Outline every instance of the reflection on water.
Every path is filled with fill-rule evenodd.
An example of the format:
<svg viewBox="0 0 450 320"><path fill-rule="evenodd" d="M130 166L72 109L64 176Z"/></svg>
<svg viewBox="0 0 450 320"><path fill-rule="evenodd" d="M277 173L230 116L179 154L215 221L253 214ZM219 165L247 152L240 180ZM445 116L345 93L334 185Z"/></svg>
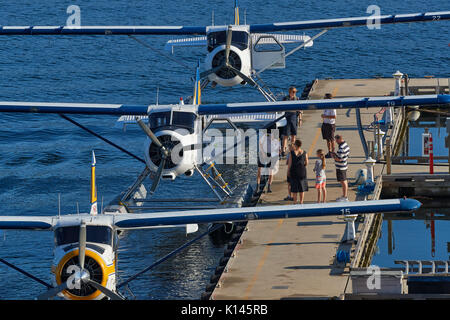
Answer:
<svg viewBox="0 0 450 320"><path fill-rule="evenodd" d="M382 226L382 233L378 243L378 252L373 256L372 264L378 265L382 267L400 267L394 264L394 260L450 260L450 210L447 199L443 198L441 199L433 199L433 202L424 203L423 207L414 214L385 214ZM414 127L419 124L411 124L409 129L408 146L408 156L422 156L422 135L427 127L433 136L433 150L435 156L448 156L448 150L445 146L446 128L441 126L444 124L442 120L436 124L435 119L428 117L422 117L420 122L421 127ZM429 169L425 165L422 171L426 172ZM435 162L447 162L447 160L435 160Z"/></svg>
<svg viewBox="0 0 450 320"><path fill-rule="evenodd" d="M378 243L379 250L373 257L372 264L384 267L400 267L394 264L394 260L450 260L450 208L426 208L426 207L413 214L402 215L400 214L385 214L382 227L382 233Z"/></svg>

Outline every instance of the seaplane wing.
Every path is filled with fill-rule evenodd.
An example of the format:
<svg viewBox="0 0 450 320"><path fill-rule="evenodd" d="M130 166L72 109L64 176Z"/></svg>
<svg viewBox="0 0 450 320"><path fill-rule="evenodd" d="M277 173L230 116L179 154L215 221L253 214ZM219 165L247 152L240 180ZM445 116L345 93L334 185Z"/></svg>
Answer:
<svg viewBox="0 0 450 320"><path fill-rule="evenodd" d="M0 35L207 35L207 26L0 26ZM389 15L371 16L331 19L312 20L263 24L249 24L250 32L261 33L284 31L316 29L326 29L348 27L364 26L375 21L381 24L388 24L439 21L450 19L450 11L443 11L441 12L433 12Z"/></svg>
<svg viewBox="0 0 450 320"><path fill-rule="evenodd" d="M274 206L235 208L208 210L199 210L163 213L150 213L117 215L114 220L114 225L120 229L129 229L152 228L166 224L173 225L212 223L235 221L262 220L273 219L296 218L319 216L333 216L345 214L361 214L395 212L410 212L418 209L421 205L417 200L411 199L395 199L391 200L385 200L342 202L319 204L290 205Z"/></svg>
<svg viewBox="0 0 450 320"><path fill-rule="evenodd" d="M89 114L112 115L144 115L148 114L149 106L141 105L110 104L100 104L78 103L58 103L36 102L0 102L0 112L20 112L43 113L55 113L78 114Z"/></svg>
<svg viewBox="0 0 450 320"><path fill-rule="evenodd" d="M121 26L0 26L0 35L206 35L206 26Z"/></svg>
<svg viewBox="0 0 450 320"><path fill-rule="evenodd" d="M331 99L266 102L231 103L225 104L205 104L197 106L197 112L202 115L270 112L323 109L337 109L358 108L383 107L417 106L450 104L450 95L435 95L400 96L382 97L348 98ZM169 108L173 105L161 105L157 106L147 105L103 104L63 103L29 102L16 102L0 101L0 112L15 112L48 113L83 114L116 115L146 115L153 110L160 108Z"/></svg>
<svg viewBox="0 0 450 320"><path fill-rule="evenodd" d="M385 106L392 107L426 105L437 105L450 103L450 95L419 95L415 96L403 96L381 97L349 98L310 100L266 102L217 104L206 104L198 106L198 114L224 114L237 113L260 112L292 111L299 110L332 109L364 108ZM1 112L1 104L0 109Z"/></svg>
<svg viewBox="0 0 450 320"><path fill-rule="evenodd" d="M443 11L441 12L434 12L392 15L370 16L345 18L302 21L265 24L256 24L250 25L250 32L265 32L288 31L296 30L319 29L327 29L349 27L365 26L376 21L382 24L395 24L400 23L423 22L446 20L450 20L450 11Z"/></svg>
<svg viewBox="0 0 450 320"><path fill-rule="evenodd" d="M313 204L255 207L233 208L206 210L197 210L173 212L160 212L136 214L107 214L89 215L85 214L79 215L66 215L50 217L24 216L0 216L0 229L48 230L50 230L59 225L79 225L82 220L91 224L100 224L114 226L118 229L132 229L161 228L169 226L176 226L209 223L216 223L236 221L296 218L319 216L333 216L347 214L363 214L397 212L410 212L418 209L422 205L419 201L412 199L394 199L390 200L382 200L328 203L324 204Z"/></svg>
<svg viewBox="0 0 450 320"><path fill-rule="evenodd" d="M29 230L52 230L55 224L56 217L37 216L0 216L0 229L6 229Z"/></svg>

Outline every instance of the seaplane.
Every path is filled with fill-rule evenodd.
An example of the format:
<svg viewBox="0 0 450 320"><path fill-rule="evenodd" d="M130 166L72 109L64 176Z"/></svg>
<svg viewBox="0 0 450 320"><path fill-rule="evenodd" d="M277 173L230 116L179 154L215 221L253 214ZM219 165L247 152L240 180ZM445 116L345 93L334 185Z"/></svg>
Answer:
<svg viewBox="0 0 450 320"><path fill-rule="evenodd" d="M436 22L450 19L450 11L387 15L376 15L356 17L298 21L262 24L240 24L239 1L235 0L234 9L234 23L229 25L189 26L83 26L80 21L71 22L65 26L0 26L0 35L68 35L72 36L87 35L126 35L148 47L143 41L134 37L140 35L191 36L187 38L168 40L165 48L173 52L174 47L191 47L198 46L206 48L206 56L204 62L204 70L201 74L202 80L202 88L211 83L213 87L217 85L228 87L248 84L258 89L268 102L278 99L263 82L260 76L262 72L272 69L282 69L286 67L286 58L293 54L302 48L311 47L314 41L331 29L365 26L372 27L376 25L421 22ZM311 30L322 30L313 36L289 34L279 34L285 32ZM287 52L285 44L299 44L295 48Z"/></svg>
<svg viewBox="0 0 450 320"><path fill-rule="evenodd" d="M155 265L166 260L213 230L211 229L144 269L118 283L117 271L119 239L118 232L140 229L150 229L186 226L190 224L202 224L234 222L251 220L284 219L317 216L328 216L348 214L366 214L396 212L410 212L419 208L422 203L413 199L402 199L363 201L340 203L294 205L203 210L157 212L134 214L97 212L97 190L95 176L96 159L92 151L91 188L91 208L89 213L81 213L50 216L0 216L0 230L20 230L53 231L55 244L53 261L51 269L53 279L51 284L37 277L25 270L0 257L0 262L44 286L47 290L36 296L39 301L58 297L69 300L124 300L125 296L120 290L149 270Z"/></svg>
<svg viewBox="0 0 450 320"><path fill-rule="evenodd" d="M446 105L450 103L450 95L440 94L436 95L398 96L328 99L320 100L306 100L263 102L252 102L217 104L201 104L201 84L200 67L198 63L197 68L192 104L166 104L144 105L34 102L0 101L0 112L13 112L45 114L58 114L63 118L67 120L145 164L145 168L141 175L141 182L148 176L153 179L150 194L155 192L161 179L166 180L173 180L182 175L190 177L197 171L213 191L220 201L224 201L224 196L228 196L233 192L217 171L207 173L222 156L220 163L225 163L223 157L228 156L238 157L243 155L238 151L245 147L246 140L241 131L227 118L230 125L234 131L237 142L225 150L216 150L213 145L217 142L207 133L213 121L222 120L216 117L206 122L206 117L210 115L220 115L293 111L306 110L367 108ZM133 116L147 138L144 143L144 160L114 143L100 136L67 116L67 114ZM264 129L273 129L278 121L283 118L284 114L279 118L274 120L267 124ZM253 136L258 137L257 130ZM208 169L202 169L206 165ZM209 152L204 153L207 148Z"/></svg>

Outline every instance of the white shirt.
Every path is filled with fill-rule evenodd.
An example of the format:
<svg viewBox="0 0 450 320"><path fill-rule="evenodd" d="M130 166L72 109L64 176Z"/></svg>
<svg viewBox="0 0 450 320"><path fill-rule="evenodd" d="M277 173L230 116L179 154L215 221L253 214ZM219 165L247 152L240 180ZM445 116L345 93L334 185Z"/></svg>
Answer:
<svg viewBox="0 0 450 320"><path fill-rule="evenodd" d="M325 109L323 113L324 116L334 116L336 117L337 113L336 114L336 109ZM331 124L335 124L336 120L336 118L328 118L323 118L323 122L326 123Z"/></svg>
<svg viewBox="0 0 450 320"><path fill-rule="evenodd" d="M260 147L259 151L264 153L266 154L270 154L271 157L278 156L279 152L280 146L279 140L275 138L271 135L270 138L270 147L268 141L267 142L268 138L265 134L260 139Z"/></svg>

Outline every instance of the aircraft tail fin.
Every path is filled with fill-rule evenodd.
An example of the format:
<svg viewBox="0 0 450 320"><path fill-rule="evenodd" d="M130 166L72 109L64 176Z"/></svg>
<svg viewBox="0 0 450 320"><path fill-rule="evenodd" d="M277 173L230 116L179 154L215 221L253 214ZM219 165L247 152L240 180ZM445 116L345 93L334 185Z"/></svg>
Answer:
<svg viewBox="0 0 450 320"><path fill-rule="evenodd" d="M235 0L234 15L234 23L235 25L239 25L239 11L238 0Z"/></svg>
<svg viewBox="0 0 450 320"><path fill-rule="evenodd" d="M96 164L96 160L94 151L92 151L92 155L91 174L91 180L90 201L91 205L90 214L93 215L97 215L98 211L97 202L97 196L96 177L95 172Z"/></svg>
<svg viewBox="0 0 450 320"><path fill-rule="evenodd" d="M201 87L200 68L200 60L197 65L196 72L196 76L194 89L193 102L194 105L200 105L201 103Z"/></svg>

